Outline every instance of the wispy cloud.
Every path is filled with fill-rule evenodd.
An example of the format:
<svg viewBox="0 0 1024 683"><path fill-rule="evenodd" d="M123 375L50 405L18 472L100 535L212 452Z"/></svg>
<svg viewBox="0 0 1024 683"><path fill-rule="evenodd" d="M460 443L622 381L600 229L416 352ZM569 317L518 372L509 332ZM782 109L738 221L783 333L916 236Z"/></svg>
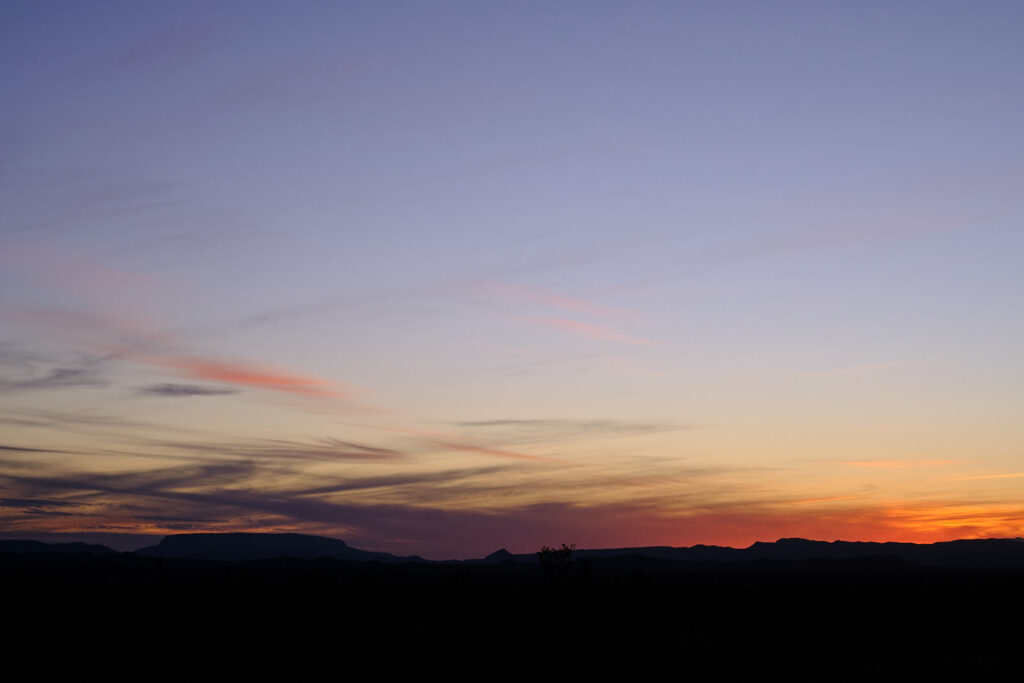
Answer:
<svg viewBox="0 0 1024 683"><path fill-rule="evenodd" d="M609 419L494 419L488 420L455 422L455 426L468 427L480 427L484 428L497 427L529 428L546 430L551 429L569 429L582 432L629 432L648 431L665 428L665 425L649 423L640 423Z"/></svg>
<svg viewBox="0 0 1024 683"><path fill-rule="evenodd" d="M326 380L294 374L270 366L224 361L195 357L165 356L151 356L144 359L152 364L179 370L188 377L290 393L322 397L339 397L345 395L329 388L334 384Z"/></svg>
<svg viewBox="0 0 1024 683"><path fill-rule="evenodd" d="M172 369L189 378L318 398L338 398L348 395L337 390L334 383L328 380L299 374L269 365L238 361L230 361L180 353L171 334L154 329L144 321L128 317L96 314L86 311L20 308L11 311L17 319L39 326L60 330L65 337L93 351L105 354L103 361L127 360L152 366ZM83 380L81 373L64 373L51 376L24 380L47 384Z"/></svg>
<svg viewBox="0 0 1024 683"><path fill-rule="evenodd" d="M79 386L102 386L107 383L98 377L94 368L88 367L57 367L29 379L13 380L0 380L0 389L5 391L60 388Z"/></svg>
<svg viewBox="0 0 1024 683"><path fill-rule="evenodd" d="M490 456L523 460L544 461L550 461L554 460L553 458L516 452L457 442L435 440L431 440L430 443L443 448L465 452Z"/></svg>
<svg viewBox="0 0 1024 683"><path fill-rule="evenodd" d="M793 504L804 505L837 502L857 499L861 497L858 496L833 496L835 497L815 498L804 499L792 501Z"/></svg>
<svg viewBox="0 0 1024 683"><path fill-rule="evenodd" d="M491 442L514 443L548 442L581 439L619 437L692 428L688 425L652 422L642 422L612 419L495 419L485 420L454 422L453 426L471 429L475 433L485 434Z"/></svg>
<svg viewBox="0 0 1024 683"><path fill-rule="evenodd" d="M437 471L393 474L373 476L349 477L337 482L301 489L292 490L289 494L305 496L387 489L399 489L410 490L414 497L417 493L423 497L427 497L424 488L434 484L447 484L472 478L503 474L512 470L516 465L493 465L485 467L446 469Z"/></svg>
<svg viewBox="0 0 1024 683"><path fill-rule="evenodd" d="M93 356L85 356L74 360L50 358L37 354L26 353L3 347L0 351L0 391L12 391L91 386L102 386L107 383L100 373L106 359Z"/></svg>
<svg viewBox="0 0 1024 683"><path fill-rule="evenodd" d="M236 394L239 391L235 389L219 388L185 384L165 383L140 387L138 392L152 395L174 397L205 396L224 395Z"/></svg>
<svg viewBox="0 0 1024 683"><path fill-rule="evenodd" d="M182 431L177 428L146 421L131 419L100 412L93 409L67 411L35 410L8 411L5 415L0 416L0 424L11 424L24 427L34 427L49 431L69 431L73 432L86 431L92 432L105 431L110 434L123 434L124 430L143 431L152 433L162 431Z"/></svg>
<svg viewBox="0 0 1024 683"><path fill-rule="evenodd" d="M394 426L350 423L343 423L364 428L413 436L418 444L432 451L440 450L459 451L497 457L525 460L549 461L555 459L547 457L494 448L487 444L482 444L468 440L457 434Z"/></svg>
<svg viewBox="0 0 1024 683"><path fill-rule="evenodd" d="M4 451L26 453L68 453L68 451L46 449L34 448L20 447L5 445L0 445L0 451Z"/></svg>
<svg viewBox="0 0 1024 683"><path fill-rule="evenodd" d="M51 499L31 498L2 498L0 501L0 507L15 508L25 511L33 511L64 507L78 507L78 503L71 501Z"/></svg>
<svg viewBox="0 0 1024 683"><path fill-rule="evenodd" d="M205 454L212 456L238 458L255 461L310 461L333 462L360 461L385 461L405 457L406 453L391 449L328 438L310 442L280 439L247 439L234 441L150 441L144 446Z"/></svg>
<svg viewBox="0 0 1024 683"><path fill-rule="evenodd" d="M585 463L536 468L525 462L410 472L407 461L391 472L359 471L354 464L337 473L313 475L287 463L290 457L319 457L342 447L348 453L375 453L379 447L332 440L316 444L263 440L236 444L234 448L198 443L164 445L196 454L196 461L143 471L98 474L53 468L28 472L0 468L0 482L5 492L2 517L9 532L66 532L70 529L158 533L186 529L266 531L294 530L340 536L361 547L443 556L481 555L503 545L523 553L560 540L590 547L709 543L742 545L787 536L857 540L939 540L961 536L1019 533L1024 511L1019 505L921 504L868 503L850 496L797 500L755 492L731 469L680 469L678 462L660 463L641 458L625 469L610 471L587 468ZM593 495L597 491L617 491L616 500Z"/></svg>

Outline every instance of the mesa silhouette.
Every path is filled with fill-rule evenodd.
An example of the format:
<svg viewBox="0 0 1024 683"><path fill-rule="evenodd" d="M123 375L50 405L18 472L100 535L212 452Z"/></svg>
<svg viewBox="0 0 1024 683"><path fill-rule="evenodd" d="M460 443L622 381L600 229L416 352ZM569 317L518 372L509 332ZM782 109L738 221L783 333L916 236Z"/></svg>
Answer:
<svg viewBox="0 0 1024 683"><path fill-rule="evenodd" d="M584 678L654 679L684 661L686 673L718 679L726 668L744 680L762 678L767 667L815 675L837 671L875 678L961 675L970 680L992 680L992 673L1017 672L1024 593L1024 540L984 539L927 544L831 542L786 539L739 548L710 546L583 549L550 572L535 553L514 554L503 549L473 560L430 561L354 548L338 539L298 534L203 533L170 535L153 546L122 554L98 545L0 541L0 584L7 586L5 613L17 627L10 651L75 652L82 662L115 641L124 645L135 664L167 658L167 643L181 642L229 661L232 669L259 675L274 661L290 672L314 653L382 664L389 673L414 674L426 665L475 679L498 663L510 678L533 676L556 660Z"/></svg>
<svg viewBox="0 0 1024 683"><path fill-rule="evenodd" d="M927 544L884 542L817 541L798 538L785 538L772 542L756 542L747 548L701 545L689 547L655 546L575 550L574 561L597 561L630 558L650 560L663 567L666 563L738 563L755 561L800 562L819 560L855 560L867 558L886 558L922 567L975 568L1024 568L1024 539L965 539ZM295 533L190 533L168 535L155 545L136 550L134 554L151 558L203 560L238 562L282 558L339 560L350 562L486 565L509 564L538 565L537 553L512 554L504 548L483 558L466 560L430 561L418 556L403 556L355 548L340 539ZM101 545L78 543L49 544L31 540L0 540L0 553L85 553L95 555L116 555L116 551Z"/></svg>
<svg viewBox="0 0 1024 683"><path fill-rule="evenodd" d="M304 559L330 558L340 560L366 562L424 562L423 558L414 556L400 557L384 552L374 552L353 548L340 539L293 533L196 533L168 535L156 545L142 548L134 552L145 557L231 561L244 561L284 557Z"/></svg>

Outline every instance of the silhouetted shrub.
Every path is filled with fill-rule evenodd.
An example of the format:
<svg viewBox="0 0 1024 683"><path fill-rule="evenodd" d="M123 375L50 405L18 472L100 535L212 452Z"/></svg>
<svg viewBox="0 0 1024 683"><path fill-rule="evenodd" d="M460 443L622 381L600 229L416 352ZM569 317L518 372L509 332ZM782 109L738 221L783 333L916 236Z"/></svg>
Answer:
<svg viewBox="0 0 1024 683"><path fill-rule="evenodd" d="M556 582L565 582L572 572L574 561L572 557L575 548L575 544L568 545L563 543L560 548L553 548L545 545L537 554L542 568L549 580Z"/></svg>

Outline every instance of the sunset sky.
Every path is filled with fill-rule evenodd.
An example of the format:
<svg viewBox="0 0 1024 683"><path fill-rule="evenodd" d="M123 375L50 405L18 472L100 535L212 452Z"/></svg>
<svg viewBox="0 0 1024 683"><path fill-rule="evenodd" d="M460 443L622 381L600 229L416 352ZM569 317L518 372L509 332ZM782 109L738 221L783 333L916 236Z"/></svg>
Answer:
<svg viewBox="0 0 1024 683"><path fill-rule="evenodd" d="M443 559L572 542L581 547L712 544L742 546L776 538L925 541L1024 534L1024 2L46 2L5 0L0 15L0 538L87 539L131 550L165 534L193 531L290 531L338 537L357 547Z"/></svg>

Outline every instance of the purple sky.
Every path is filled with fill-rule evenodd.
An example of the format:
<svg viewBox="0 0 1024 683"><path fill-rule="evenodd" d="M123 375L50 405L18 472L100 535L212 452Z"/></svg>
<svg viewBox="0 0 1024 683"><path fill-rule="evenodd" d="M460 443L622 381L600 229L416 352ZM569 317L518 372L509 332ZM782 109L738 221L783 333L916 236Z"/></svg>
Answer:
<svg viewBox="0 0 1024 683"><path fill-rule="evenodd" d="M921 540L1024 535L1024 229L1024 5L1018 2L486 2L6 2L0 12L0 536L106 538L130 548L138 536L196 530L288 530L342 537L356 546L438 558L552 545L735 544L799 535L827 540Z"/></svg>

